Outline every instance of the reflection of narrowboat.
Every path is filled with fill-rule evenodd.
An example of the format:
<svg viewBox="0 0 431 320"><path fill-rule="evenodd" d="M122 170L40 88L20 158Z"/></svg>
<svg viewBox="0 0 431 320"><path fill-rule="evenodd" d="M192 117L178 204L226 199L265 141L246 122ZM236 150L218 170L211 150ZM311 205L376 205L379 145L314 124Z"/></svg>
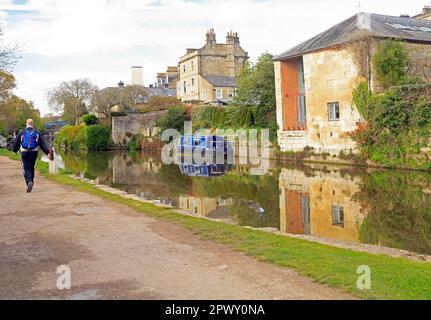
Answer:
<svg viewBox="0 0 431 320"><path fill-rule="evenodd" d="M205 164L201 165L191 164L180 164L179 166L181 173L190 176L203 177L207 177L220 176L225 175L228 171L230 167L229 165L221 164Z"/></svg>
<svg viewBox="0 0 431 320"><path fill-rule="evenodd" d="M213 154L215 153L222 152L225 154L229 154L233 151L231 143L227 141L224 137L218 136L204 136L196 137L192 135L187 135L185 136L181 136L179 140L178 149L179 153L186 152L191 152L200 151L205 153L209 152Z"/></svg>

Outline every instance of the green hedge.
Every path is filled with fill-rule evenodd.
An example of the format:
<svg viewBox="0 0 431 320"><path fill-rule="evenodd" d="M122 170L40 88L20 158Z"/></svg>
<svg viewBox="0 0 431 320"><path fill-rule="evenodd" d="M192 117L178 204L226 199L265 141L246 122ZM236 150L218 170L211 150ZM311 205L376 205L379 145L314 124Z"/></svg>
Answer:
<svg viewBox="0 0 431 320"><path fill-rule="evenodd" d="M86 143L87 149L92 151L101 150L108 150L111 144L110 141L110 130L106 126L100 125L93 125L86 128L86 133L85 135L86 139Z"/></svg>
<svg viewBox="0 0 431 320"><path fill-rule="evenodd" d="M109 128L105 126L101 125L95 125L87 126L83 125L75 126L68 125L61 129L56 136L55 141L56 144L61 147L68 150L107 150L111 147L110 132Z"/></svg>

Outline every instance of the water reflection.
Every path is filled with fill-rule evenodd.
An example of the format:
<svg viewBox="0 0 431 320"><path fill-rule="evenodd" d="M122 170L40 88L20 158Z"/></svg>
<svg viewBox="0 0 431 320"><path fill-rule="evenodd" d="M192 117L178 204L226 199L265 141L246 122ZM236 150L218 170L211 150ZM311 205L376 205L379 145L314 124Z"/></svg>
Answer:
<svg viewBox="0 0 431 320"><path fill-rule="evenodd" d="M307 176L305 172L298 170L292 170L282 169L280 176L280 225L281 231L293 234L305 234L340 240L359 241L359 228L365 216L365 211L354 197L359 191L360 178L356 177L352 178L342 177L339 171L331 171L327 172L323 171L314 171L312 176Z"/></svg>
<svg viewBox="0 0 431 320"><path fill-rule="evenodd" d="M158 155L111 153L87 155L62 155L65 168L87 178L115 187L151 200L159 200L194 214L252 227L272 227L291 234L302 234L333 239L373 244L408 250L431 255L431 175L426 173L391 171L372 171L316 165L279 165L272 163L270 172L265 176L250 176L250 167L241 165L219 168L197 168L189 169L188 164L167 166L162 164Z"/></svg>

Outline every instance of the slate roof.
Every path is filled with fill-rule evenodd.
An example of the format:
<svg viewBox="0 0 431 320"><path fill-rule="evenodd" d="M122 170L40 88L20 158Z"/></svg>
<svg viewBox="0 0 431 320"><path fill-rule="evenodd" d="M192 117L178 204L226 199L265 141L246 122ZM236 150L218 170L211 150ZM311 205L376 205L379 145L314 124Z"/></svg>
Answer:
<svg viewBox="0 0 431 320"><path fill-rule="evenodd" d="M171 97L176 97L176 89L172 89L163 87L158 87L154 88L145 88L150 92L150 96L154 96Z"/></svg>
<svg viewBox="0 0 431 320"><path fill-rule="evenodd" d="M431 21L404 17L398 17L375 14L367 13L358 13L358 14L336 25L329 29L306 41L275 57L275 61L291 58L322 49L328 48L361 39L365 36L369 36L379 38L391 38L402 39L406 41L426 43L431 43Z"/></svg>
<svg viewBox="0 0 431 320"><path fill-rule="evenodd" d="M209 83L216 87L236 87L236 78L234 77L221 76L209 75L205 75L207 76L203 76Z"/></svg>

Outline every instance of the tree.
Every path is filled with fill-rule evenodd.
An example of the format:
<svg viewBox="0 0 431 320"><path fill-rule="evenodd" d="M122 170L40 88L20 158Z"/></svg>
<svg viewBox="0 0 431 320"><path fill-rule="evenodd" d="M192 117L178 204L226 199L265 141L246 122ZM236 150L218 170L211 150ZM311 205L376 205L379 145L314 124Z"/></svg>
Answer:
<svg viewBox="0 0 431 320"><path fill-rule="evenodd" d="M17 44L8 45L3 42L3 39L0 38L0 70L3 72L8 71L6 72L10 72L19 59L20 58L17 54L17 53L19 49L19 45ZM4 36L3 35L3 32L0 28L0 37Z"/></svg>
<svg viewBox="0 0 431 320"><path fill-rule="evenodd" d="M149 96L149 93L145 87L137 85L131 85L123 87L110 87L100 90L95 91L91 103L91 109L95 112L105 115L107 117L109 117L111 110L112 106L118 106L119 111L131 109L143 99Z"/></svg>
<svg viewBox="0 0 431 320"><path fill-rule="evenodd" d="M0 103L0 133L6 135L11 134L16 131L24 128L26 119L32 118L34 120L36 128L41 129L42 127L42 122L39 115L32 102L29 102L14 95L11 95L7 100Z"/></svg>
<svg viewBox="0 0 431 320"><path fill-rule="evenodd" d="M263 53L258 59L256 64L250 64L244 68L237 82L237 91L234 102L237 106L248 109L244 113L250 117L250 125L259 128L266 128L270 129L270 136L273 141L276 137L277 132L276 115L276 101L275 92L274 71L273 56L269 53Z"/></svg>
<svg viewBox="0 0 431 320"><path fill-rule="evenodd" d="M402 42L397 40L387 40L380 44L376 53L373 59L374 64L377 71L378 78L383 87L386 89L390 87L405 84L408 79L407 76L407 71L408 57L407 50Z"/></svg>
<svg viewBox="0 0 431 320"><path fill-rule="evenodd" d="M237 90L235 100L239 105L270 105L275 111L275 92L274 71L273 56L269 53L263 53L258 59L256 64L250 64L244 68L237 82Z"/></svg>
<svg viewBox="0 0 431 320"><path fill-rule="evenodd" d="M73 120L77 126L81 117L88 112L87 108L87 104L89 104L97 88L87 79L79 79L71 81L63 82L57 87L48 92L48 101L52 110L56 112L63 112L66 120Z"/></svg>
<svg viewBox="0 0 431 320"><path fill-rule="evenodd" d="M98 114L102 114L107 117L110 117L111 108L115 105L119 104L120 99L119 96L119 88L109 87L104 89L95 91L94 95L93 95L91 103L91 107L92 111Z"/></svg>
<svg viewBox="0 0 431 320"><path fill-rule="evenodd" d="M82 121L84 122L86 126L89 126L94 125L98 123L98 119L95 115L89 114L82 116Z"/></svg>
<svg viewBox="0 0 431 320"><path fill-rule="evenodd" d="M9 72L0 70L0 103L2 103L6 101L12 95L12 91L15 87L16 86L15 81L15 77L10 73Z"/></svg>
<svg viewBox="0 0 431 320"><path fill-rule="evenodd" d="M184 130L184 123L187 119L187 115L185 110L183 106L177 106L169 108L167 114L157 120L157 126L161 128L161 132L168 129L175 129L181 132L185 131Z"/></svg>

